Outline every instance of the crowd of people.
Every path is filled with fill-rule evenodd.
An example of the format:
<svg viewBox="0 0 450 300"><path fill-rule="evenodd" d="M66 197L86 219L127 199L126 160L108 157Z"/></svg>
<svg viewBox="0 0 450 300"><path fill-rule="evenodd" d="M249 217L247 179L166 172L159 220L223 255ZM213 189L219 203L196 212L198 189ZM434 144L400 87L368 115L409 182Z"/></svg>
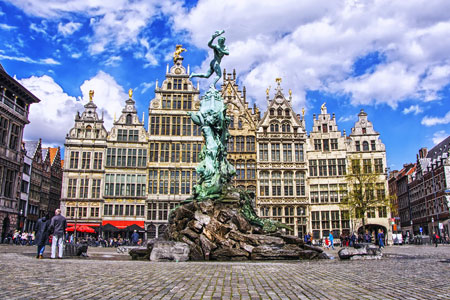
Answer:
<svg viewBox="0 0 450 300"><path fill-rule="evenodd" d="M386 238L384 232L380 229L375 236L375 232L371 234L367 230L365 234L356 234L354 231L351 235L343 233L339 236L339 243L341 247L352 247L356 244L363 243L370 243L375 242L380 248L384 248L386 244ZM315 245L322 246L326 249L334 249L335 243L335 239L331 231L325 236L320 239L315 240L310 232L309 232L304 235L304 242L309 245Z"/></svg>

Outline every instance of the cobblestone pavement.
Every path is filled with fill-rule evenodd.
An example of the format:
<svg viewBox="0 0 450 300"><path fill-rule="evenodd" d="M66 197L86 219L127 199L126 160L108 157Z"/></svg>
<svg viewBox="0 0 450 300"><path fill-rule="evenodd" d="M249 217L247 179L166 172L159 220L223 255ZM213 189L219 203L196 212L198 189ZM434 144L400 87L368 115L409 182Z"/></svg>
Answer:
<svg viewBox="0 0 450 300"><path fill-rule="evenodd" d="M33 255L35 247L8 246L0 245L0 299L171 299L421 299L450 299L450 245L442 245L436 248L429 246L402 246L388 247L384 250L385 256L382 260L358 261L342 261L338 259L323 261L270 262L209 262L157 263L145 261L131 261L127 256L116 254L113 249L89 248L90 259L37 260Z"/></svg>

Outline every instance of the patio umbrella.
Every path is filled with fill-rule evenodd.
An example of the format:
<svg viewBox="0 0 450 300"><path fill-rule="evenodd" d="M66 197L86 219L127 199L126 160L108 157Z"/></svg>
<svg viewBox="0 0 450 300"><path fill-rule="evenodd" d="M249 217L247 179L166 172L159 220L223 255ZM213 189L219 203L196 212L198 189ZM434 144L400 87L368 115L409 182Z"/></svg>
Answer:
<svg viewBox="0 0 450 300"><path fill-rule="evenodd" d="M133 230L139 231L143 231L145 230L141 227L135 224L133 224L125 228L126 231L135 231Z"/></svg>
<svg viewBox="0 0 450 300"><path fill-rule="evenodd" d="M102 229L104 233L105 232L116 232L120 230L116 227L108 223L109 224L104 225Z"/></svg>
<svg viewBox="0 0 450 300"><path fill-rule="evenodd" d="M95 233L95 230L89 226L81 225L82 226L77 226L76 231L78 232ZM66 228L67 233L68 232L73 232L75 230L75 226L73 226L71 227Z"/></svg>

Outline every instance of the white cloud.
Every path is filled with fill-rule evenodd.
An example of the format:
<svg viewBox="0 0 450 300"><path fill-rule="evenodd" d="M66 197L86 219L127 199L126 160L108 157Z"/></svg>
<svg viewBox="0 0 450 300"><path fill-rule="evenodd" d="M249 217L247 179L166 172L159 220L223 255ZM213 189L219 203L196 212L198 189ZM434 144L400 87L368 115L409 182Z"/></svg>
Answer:
<svg viewBox="0 0 450 300"><path fill-rule="evenodd" d="M413 113L415 115L419 114L419 113L423 112L423 109L418 105L411 105L410 107L406 108L403 109L402 113L406 115L406 114Z"/></svg>
<svg viewBox="0 0 450 300"><path fill-rule="evenodd" d="M432 126L442 124L446 124L450 123L450 111L448 112L447 112L445 116L441 118L437 117L432 117L426 116L422 119L421 124L427 126Z"/></svg>
<svg viewBox="0 0 450 300"><path fill-rule="evenodd" d="M115 66L119 63L118 62L122 61L122 57L118 56L112 56L110 57L106 60L105 65L110 66Z"/></svg>
<svg viewBox="0 0 450 300"><path fill-rule="evenodd" d="M5 24L0 24L0 29L8 31L17 29L17 27L16 26L12 26ZM1 13L0 15L1 17Z"/></svg>
<svg viewBox="0 0 450 300"><path fill-rule="evenodd" d="M76 53L71 54L71 57L75 59L77 59L82 56L82 53L80 52Z"/></svg>
<svg viewBox="0 0 450 300"><path fill-rule="evenodd" d="M353 122L357 121L357 116L355 115L350 115L348 116L342 116L338 119L338 123L345 122Z"/></svg>
<svg viewBox="0 0 450 300"><path fill-rule="evenodd" d="M58 23L58 32L64 36L68 36L73 34L75 32L80 29L82 25L81 23L73 22L69 22L63 25L62 23Z"/></svg>
<svg viewBox="0 0 450 300"><path fill-rule="evenodd" d="M114 114L120 116L122 110L129 95L125 92L123 87L118 84L112 76L100 70L97 75L83 83L80 88L82 92L83 103L89 102L89 90L94 90L94 102L98 107L99 115L103 109L105 114L104 116L105 126L107 130L110 130L112 126Z"/></svg>
<svg viewBox="0 0 450 300"><path fill-rule="evenodd" d="M36 60L32 59L28 57L24 57L12 56L4 55L0 54L0 59L11 60L19 61L27 63L41 64L48 65L59 65L60 63L56 61L52 58L48 58Z"/></svg>
<svg viewBox="0 0 450 300"><path fill-rule="evenodd" d="M40 33L44 35L47 35L47 31L46 33L47 28L47 24L45 20L43 21L42 21L40 25L34 24L36 23L31 23L29 28L31 28L29 29L38 33Z"/></svg>
<svg viewBox="0 0 450 300"><path fill-rule="evenodd" d="M140 84L138 88L139 88L143 87L142 88L140 92L142 94L144 94L147 90L153 86L154 86L155 82L144 82Z"/></svg>
<svg viewBox="0 0 450 300"><path fill-rule="evenodd" d="M186 13L179 13L173 17L174 29L187 31L192 41L196 46L207 49L207 43L214 29L225 29L230 56L224 58L222 65L230 71L235 67L241 80L247 87L248 95L262 107L266 106L264 91L268 85L273 85L274 77L281 76L285 90L292 88L294 105L298 109L304 105L307 89L350 95L352 105L386 104L394 108L401 102L412 99L427 101L439 99L438 91L450 83L448 52L450 45L450 21L445 11L450 10L450 2L421 0L401 1L378 0L374 1L300 1L290 0L266 1L262 4L260 0L233 0L223 1L205 0ZM386 59L366 73L353 78L353 64L360 58L376 51ZM202 65L202 70L206 69L211 56Z"/></svg>
<svg viewBox="0 0 450 300"><path fill-rule="evenodd" d="M450 135L444 130L440 130L440 131L434 133L433 136L432 140L435 146L441 142Z"/></svg>
<svg viewBox="0 0 450 300"><path fill-rule="evenodd" d="M19 80L27 89L39 98L42 102L31 105L29 118L31 122L25 128L24 136L25 140L35 140L42 138L45 143L63 146L65 140L65 136L74 125L74 120L76 111L82 112L84 109L83 105L89 101L89 90L95 90L94 103L98 106L97 111L100 117L104 110L104 114L105 126L107 130L111 130L114 113L120 114L124 105L124 101L128 98L122 87L117 83L113 77L106 73L100 71L97 75L83 83L80 88L83 96L77 99L63 91L62 87L57 84L52 77L45 75L41 77L33 76L25 79Z"/></svg>

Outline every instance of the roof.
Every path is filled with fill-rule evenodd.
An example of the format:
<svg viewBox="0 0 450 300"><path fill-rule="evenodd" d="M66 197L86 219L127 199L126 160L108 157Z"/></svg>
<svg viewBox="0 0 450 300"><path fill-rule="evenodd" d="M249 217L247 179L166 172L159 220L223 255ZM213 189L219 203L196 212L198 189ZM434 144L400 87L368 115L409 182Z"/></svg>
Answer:
<svg viewBox="0 0 450 300"><path fill-rule="evenodd" d="M58 148L53 148L49 147L50 155L50 162L53 164L55 158L57 153L58 153Z"/></svg>
<svg viewBox="0 0 450 300"><path fill-rule="evenodd" d="M6 72L1 63L0 64L0 70L1 70Z"/></svg>
<svg viewBox="0 0 450 300"><path fill-rule="evenodd" d="M34 156L39 145L39 141L24 141L26 152L27 150L27 156L30 157L34 157Z"/></svg>
<svg viewBox="0 0 450 300"><path fill-rule="evenodd" d="M63 168L64 164L64 160L62 158L61 163L61 168Z"/></svg>
<svg viewBox="0 0 450 300"><path fill-rule="evenodd" d="M450 136L449 136L441 142L435 146L428 152L427 157L428 158L432 160L436 159L440 157L443 157L443 154L447 153L447 155L448 155L450 148Z"/></svg>
<svg viewBox="0 0 450 300"><path fill-rule="evenodd" d="M40 151L42 151L42 156L44 162L47 155L49 149L48 148L44 148Z"/></svg>

